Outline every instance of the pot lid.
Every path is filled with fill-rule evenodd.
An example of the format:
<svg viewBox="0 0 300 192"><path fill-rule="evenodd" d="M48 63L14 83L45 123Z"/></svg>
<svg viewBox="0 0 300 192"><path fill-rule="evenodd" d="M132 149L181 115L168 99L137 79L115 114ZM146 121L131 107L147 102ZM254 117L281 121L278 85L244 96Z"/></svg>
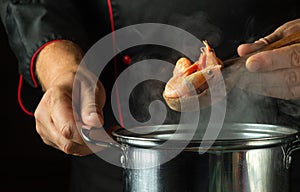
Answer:
<svg viewBox="0 0 300 192"><path fill-rule="evenodd" d="M233 124L223 124L219 134L210 136L205 134L205 129L200 125L195 128L190 128L196 125L182 124L184 125L173 124L165 125L143 126L126 129L122 128L112 132L117 142L131 146L147 148L151 147L164 148L168 149L172 148L176 149L184 145L185 150L222 150L255 148L279 145L292 142L299 137L299 133L297 129L281 126L266 124L237 123ZM163 144L167 143L167 145Z"/></svg>

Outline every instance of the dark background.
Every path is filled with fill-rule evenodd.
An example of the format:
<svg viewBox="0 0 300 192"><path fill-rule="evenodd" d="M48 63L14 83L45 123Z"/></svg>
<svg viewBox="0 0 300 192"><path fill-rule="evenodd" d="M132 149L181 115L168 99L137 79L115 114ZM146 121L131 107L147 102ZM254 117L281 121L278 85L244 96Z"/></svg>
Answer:
<svg viewBox="0 0 300 192"><path fill-rule="evenodd" d="M0 36L1 80L3 88L1 92L1 100L2 111L1 115L2 119L1 134L1 150L0 161L1 159L0 171L2 179L0 179L0 191L10 192L21 191L27 191L32 192L39 191L46 192L51 191L64 192L68 191L69 185L70 163L70 156L44 144L35 130L35 125L34 118L25 114L19 106L17 98L17 92L19 77L16 59L9 47L6 35L3 27L1 23L0 28ZM293 154L292 169L292 175L291 184L294 192L299 192L300 180L300 151Z"/></svg>
<svg viewBox="0 0 300 192"><path fill-rule="evenodd" d="M17 98L17 92L19 77L17 66L17 61L9 47L5 31L1 23L0 28L0 50L1 80L2 84L1 97L1 121L2 123L0 136L1 134L0 172L1 176L0 183L0 191L5 192L15 192L24 191L33 192L37 191L42 192L55 191L60 192L64 192L68 191L69 174L70 166L69 156L53 148L44 144L35 130L35 125L34 118L24 113L19 106Z"/></svg>

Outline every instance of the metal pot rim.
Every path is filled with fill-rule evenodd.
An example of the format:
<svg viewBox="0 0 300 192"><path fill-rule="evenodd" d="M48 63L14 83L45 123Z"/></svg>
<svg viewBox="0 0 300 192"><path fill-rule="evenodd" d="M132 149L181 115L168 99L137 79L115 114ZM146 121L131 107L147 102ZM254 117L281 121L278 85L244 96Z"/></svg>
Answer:
<svg viewBox="0 0 300 192"><path fill-rule="evenodd" d="M199 125L199 128L193 137L188 143L185 148L186 151L195 151L208 150L212 152L217 151L225 151L255 148L261 148L291 143L299 137L299 131L296 129L284 126L266 124L244 123L225 123L222 128L217 139L208 139L204 140L202 139L205 132ZM176 128L180 125L174 124L170 124L168 125L159 125L138 127L127 129L122 128L117 130L112 133L118 143L136 147L147 148L160 147L166 141L175 143L173 145L168 145L168 149L173 146L175 150L179 143L186 143L187 141L184 136L185 132L176 133L175 137ZM144 134L139 134L141 129L147 129L148 133ZM185 126L187 131L190 125L187 124L179 126Z"/></svg>

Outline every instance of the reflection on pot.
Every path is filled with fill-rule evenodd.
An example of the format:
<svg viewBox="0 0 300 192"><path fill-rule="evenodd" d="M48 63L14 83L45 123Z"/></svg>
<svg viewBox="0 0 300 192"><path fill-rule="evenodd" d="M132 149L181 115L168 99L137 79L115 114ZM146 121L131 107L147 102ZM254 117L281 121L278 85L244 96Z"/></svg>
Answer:
<svg viewBox="0 0 300 192"><path fill-rule="evenodd" d="M120 129L114 132L115 139L119 144L124 157L122 164L124 168L124 191L129 192L139 192L143 191L152 192L240 192L289 192L291 155L293 151L300 149L299 132L295 129L273 125L253 124L225 124L222 129L217 140L214 141L211 147L211 140L202 140L203 132L199 131L186 147L179 154L169 161L163 162L168 156L176 151L176 143L181 142L180 135L176 136L175 144L173 148L160 148L159 145L168 139L176 126L168 125L162 127L158 130L154 127L155 132L144 135L138 135L125 129ZM96 141L89 139L88 132L83 132L87 141L101 146L102 141ZM208 143L209 148L205 148L205 143ZM201 149L200 143L204 144ZM117 148L115 144L111 147ZM201 151L207 151L203 154ZM181 132L177 134L185 134Z"/></svg>

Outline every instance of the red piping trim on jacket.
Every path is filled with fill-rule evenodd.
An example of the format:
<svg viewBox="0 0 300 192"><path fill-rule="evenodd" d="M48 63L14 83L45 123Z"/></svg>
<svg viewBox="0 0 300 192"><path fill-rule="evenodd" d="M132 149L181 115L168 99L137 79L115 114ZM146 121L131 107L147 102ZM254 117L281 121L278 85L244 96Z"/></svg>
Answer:
<svg viewBox="0 0 300 192"><path fill-rule="evenodd" d="M35 78L34 67L36 58L41 50L46 46L52 43L57 41L61 41L60 39L56 39L48 42L42 45L33 55L31 59L30 68L30 73L32 80L34 84L34 87L37 88L38 86L37 80ZM27 110L23 104L21 96L21 92L23 81L23 77L24 76L20 75L18 89L18 101L19 105L23 111L24 112L29 115L31 116L35 115L33 113Z"/></svg>
<svg viewBox="0 0 300 192"><path fill-rule="evenodd" d="M109 13L109 15L111 27L112 32L116 31L115 30L114 22L113 13L112 7L111 0L107 0L108 7ZM114 36L113 37L114 39Z"/></svg>
<svg viewBox="0 0 300 192"><path fill-rule="evenodd" d="M113 13L112 7L111 0L107 0L109 15L111 27L112 35L113 50L114 56L116 55L115 40L115 34L114 36L115 27ZM122 115L120 101L118 89L118 85L117 80L115 84L116 86L116 100L117 104L118 112L120 123L121 126L124 127L123 117ZM115 56L114 58L114 62L115 78L117 78L117 61Z"/></svg>
<svg viewBox="0 0 300 192"><path fill-rule="evenodd" d="M33 116L34 116L34 114L26 109L23 104L22 102L21 95L21 89L23 81L23 79L22 75L20 75L18 89L18 101L19 105L23 111L24 112L28 115Z"/></svg>

